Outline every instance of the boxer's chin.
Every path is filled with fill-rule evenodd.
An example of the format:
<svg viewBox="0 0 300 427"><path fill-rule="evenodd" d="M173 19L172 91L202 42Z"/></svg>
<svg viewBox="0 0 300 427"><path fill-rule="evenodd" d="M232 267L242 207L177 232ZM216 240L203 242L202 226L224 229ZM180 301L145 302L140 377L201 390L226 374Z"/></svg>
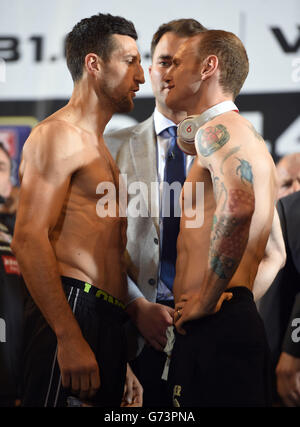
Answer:
<svg viewBox="0 0 300 427"><path fill-rule="evenodd" d="M126 113L132 111L133 107L134 109L134 104L132 99L131 97L127 97L120 100L119 99L118 103L116 103L116 112L119 113Z"/></svg>
<svg viewBox="0 0 300 427"><path fill-rule="evenodd" d="M176 110L178 105L178 101L175 96L171 93L169 92L165 100L166 104L170 109L175 110Z"/></svg>

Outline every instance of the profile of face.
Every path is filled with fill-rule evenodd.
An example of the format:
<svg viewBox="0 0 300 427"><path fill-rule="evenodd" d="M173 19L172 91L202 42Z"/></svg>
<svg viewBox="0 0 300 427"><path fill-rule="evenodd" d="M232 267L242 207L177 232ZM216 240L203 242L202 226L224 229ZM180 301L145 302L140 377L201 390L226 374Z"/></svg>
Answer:
<svg viewBox="0 0 300 427"><path fill-rule="evenodd" d="M154 51L152 60L152 64L149 68L149 71L153 93L156 99L156 103L157 107L162 114L166 108L166 98L169 92L168 82L165 80L165 76L172 64L173 57L180 47L188 38L178 36L175 32L167 31L161 38L156 46Z"/></svg>
<svg viewBox="0 0 300 427"><path fill-rule="evenodd" d="M0 148L0 194L3 198L7 198L10 194L12 189L11 178L10 179L11 171L11 165L10 160L5 152Z"/></svg>
<svg viewBox="0 0 300 427"><path fill-rule="evenodd" d="M198 36L189 39L182 44L174 56L172 65L169 69L165 77L165 81L168 85L169 90L166 99L166 103L169 108L175 108L187 111L193 111L193 107L199 98L198 96L202 81L200 71L201 64L199 63L198 56L198 50L199 40Z"/></svg>
<svg viewBox="0 0 300 427"><path fill-rule="evenodd" d="M279 183L278 198L279 199L300 190L300 153L293 153L295 154L288 155L282 158L278 163L276 167L278 176Z"/></svg>
<svg viewBox="0 0 300 427"><path fill-rule="evenodd" d="M131 37L123 35L114 34L112 37L114 38L114 47L107 62L102 61L102 72L100 73L99 90L100 94L105 96L112 105L114 112L119 113L130 112L134 107L133 98L135 97L135 93L139 90L139 85L145 82L143 69L141 65L141 58L135 40Z"/></svg>

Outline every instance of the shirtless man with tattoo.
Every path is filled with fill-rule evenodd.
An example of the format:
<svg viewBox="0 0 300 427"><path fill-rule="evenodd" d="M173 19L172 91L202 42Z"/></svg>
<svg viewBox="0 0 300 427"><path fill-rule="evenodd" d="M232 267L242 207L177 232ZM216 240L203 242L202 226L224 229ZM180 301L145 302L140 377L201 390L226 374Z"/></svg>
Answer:
<svg viewBox="0 0 300 427"><path fill-rule="evenodd" d="M183 150L197 155L182 191L182 214L177 249L176 277L174 282L176 339L172 354L169 376L174 406L264 406L270 403L269 386L269 351L262 322L257 312L252 291L259 264L263 256L272 225L277 189L275 165L262 138L248 121L239 114L233 102L240 91L248 73L248 59L244 46L233 33L211 30L191 38L180 47L173 59L173 64L166 77L170 90L166 102L169 107L187 111L189 115L200 115L191 122L183 122L178 129L178 144ZM185 205L197 210L203 207L196 205L195 191L197 182L204 182L204 221L202 227L191 227L191 211ZM192 131L193 122L197 129L193 144L186 134ZM189 191L188 184L192 185L193 191Z"/></svg>
<svg viewBox="0 0 300 427"><path fill-rule="evenodd" d="M23 406L66 406L74 404L74 398L84 399L94 406L120 406L124 387L127 357L124 330L124 306L127 296L127 281L124 254L126 246L126 218L118 214L118 205L114 217L100 217L97 213L97 205L103 195L97 193L98 184L105 182L113 183L118 193L119 171L103 140L104 128L114 113L130 111L133 107L133 98L144 78L136 43L137 35L132 23L120 17L98 14L79 22L68 35L66 46L67 64L74 82L74 89L69 103L39 124L25 143L20 171L22 181L14 239L12 245L31 296L26 307L24 378Z"/></svg>

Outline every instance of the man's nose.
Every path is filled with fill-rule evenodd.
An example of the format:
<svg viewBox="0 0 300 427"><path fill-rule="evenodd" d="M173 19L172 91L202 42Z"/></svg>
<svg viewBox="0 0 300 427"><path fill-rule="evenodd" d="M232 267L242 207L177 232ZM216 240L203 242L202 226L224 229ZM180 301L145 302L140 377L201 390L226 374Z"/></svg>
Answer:
<svg viewBox="0 0 300 427"><path fill-rule="evenodd" d="M171 66L167 69L166 70L163 76L163 80L166 82L172 81L171 80L171 76L172 66Z"/></svg>
<svg viewBox="0 0 300 427"><path fill-rule="evenodd" d="M144 71L141 65L139 63L137 76L137 80L140 84L144 84L145 83L144 72Z"/></svg>

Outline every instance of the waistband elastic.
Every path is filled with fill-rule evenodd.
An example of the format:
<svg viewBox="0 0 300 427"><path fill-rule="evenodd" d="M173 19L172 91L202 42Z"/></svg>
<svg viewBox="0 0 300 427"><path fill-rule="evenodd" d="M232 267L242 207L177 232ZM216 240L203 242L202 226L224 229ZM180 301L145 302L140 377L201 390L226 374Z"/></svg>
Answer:
<svg viewBox="0 0 300 427"><path fill-rule="evenodd" d="M125 304L123 303L115 297L87 282L82 281L77 279L65 276L61 276L62 283L66 285L75 287L80 289L87 294L95 296L95 298L98 298L103 300L113 305L122 308L124 311L125 307Z"/></svg>

